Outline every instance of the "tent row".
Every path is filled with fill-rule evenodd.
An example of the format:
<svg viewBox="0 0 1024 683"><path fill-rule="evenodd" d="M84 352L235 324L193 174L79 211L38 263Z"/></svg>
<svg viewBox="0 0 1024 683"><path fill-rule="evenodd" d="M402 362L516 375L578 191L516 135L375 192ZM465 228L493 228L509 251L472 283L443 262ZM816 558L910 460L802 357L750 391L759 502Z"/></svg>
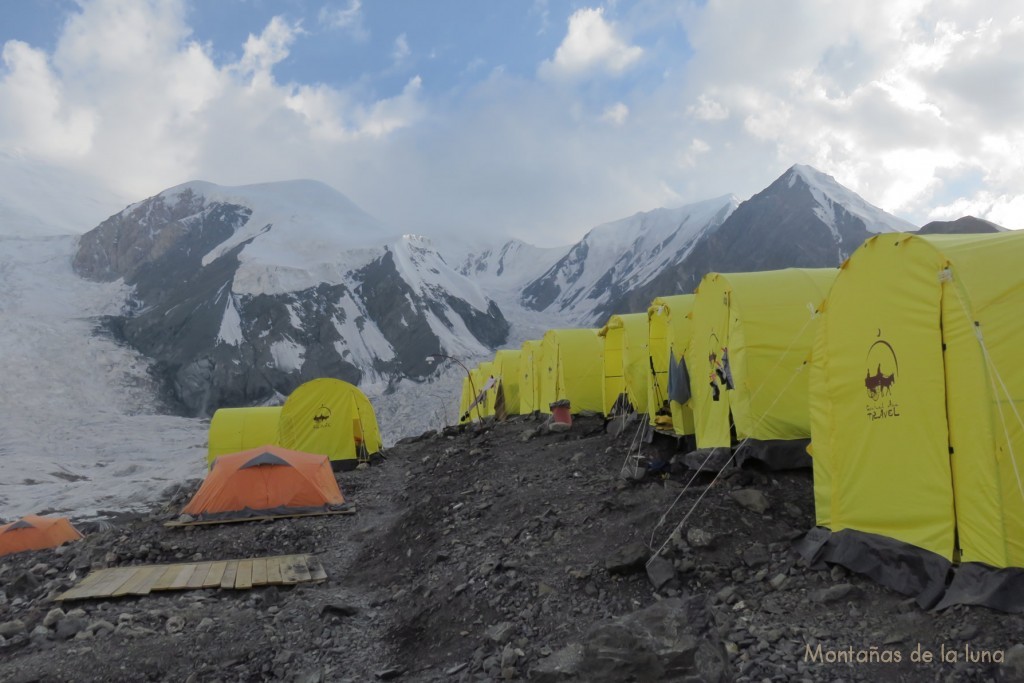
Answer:
<svg viewBox="0 0 1024 683"><path fill-rule="evenodd" d="M695 293L654 298L646 313L612 315L601 329L557 329L547 331L541 339L525 341L519 349L498 350L493 360L480 363L463 380L459 418L464 422L495 416L551 412L551 403L569 401L572 412L591 411L612 417L630 413L641 415L654 430L694 438L698 448L728 448L738 441L749 440L760 447L746 450L778 467L810 464L804 451L810 432L806 362L811 348L818 309L838 271L834 269L788 269L777 271L734 274L712 273L704 277Z"/></svg>
<svg viewBox="0 0 1024 683"><path fill-rule="evenodd" d="M813 467L816 526L804 541L803 552L810 561L845 565L928 605L981 604L1009 611L1024 611L1024 294L1024 232L979 235L883 234L865 241L839 269L790 269L757 273L706 274L694 294L658 297L645 313L612 316L601 329L553 330L519 348L518 374L481 366L464 390L464 406L483 395L473 412L463 411L466 421L494 414L495 398L503 392L505 413L549 412L550 403L569 399L573 411L592 410L610 417L633 410L659 431L693 436L698 449L742 447L778 467L798 464L805 446ZM508 400L513 384L519 407Z"/></svg>

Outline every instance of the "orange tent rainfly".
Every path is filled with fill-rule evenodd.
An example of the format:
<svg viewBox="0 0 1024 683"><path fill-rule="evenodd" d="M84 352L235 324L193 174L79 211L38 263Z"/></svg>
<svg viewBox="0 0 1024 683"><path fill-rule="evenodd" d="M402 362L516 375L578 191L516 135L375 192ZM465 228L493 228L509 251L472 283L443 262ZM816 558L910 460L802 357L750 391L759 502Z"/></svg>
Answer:
<svg viewBox="0 0 1024 683"><path fill-rule="evenodd" d="M305 453L269 445L218 457L199 490L182 512L200 521L227 520L282 515L323 514L347 508L346 501L336 481L327 456Z"/></svg>
<svg viewBox="0 0 1024 683"><path fill-rule="evenodd" d="M37 550L57 547L66 542L82 539L82 534L76 530L66 518L55 518L29 515L15 522L0 526L0 556L28 550Z"/></svg>

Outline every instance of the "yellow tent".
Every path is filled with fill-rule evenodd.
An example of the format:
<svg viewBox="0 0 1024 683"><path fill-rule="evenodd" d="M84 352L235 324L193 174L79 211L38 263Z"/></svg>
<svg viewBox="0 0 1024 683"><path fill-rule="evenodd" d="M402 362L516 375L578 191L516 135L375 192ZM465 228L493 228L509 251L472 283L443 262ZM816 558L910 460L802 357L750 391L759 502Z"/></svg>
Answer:
<svg viewBox="0 0 1024 683"><path fill-rule="evenodd" d="M602 390L603 412L610 417L619 407L618 413L628 409L620 400L620 396L625 395L625 399L635 412L646 414L648 409L648 379L650 372L650 355L648 347L648 319L645 313L612 315L606 324L598 333L603 342L603 385Z"/></svg>
<svg viewBox="0 0 1024 683"><path fill-rule="evenodd" d="M495 409L497 405L499 392L503 401L506 415L515 415L520 414L520 372L521 350L498 350L492 362L495 375L496 385L493 391Z"/></svg>
<svg viewBox="0 0 1024 683"><path fill-rule="evenodd" d="M353 469L361 459L371 460L382 448L382 441L373 408L367 397L356 387L339 379L321 378L304 383L292 392L281 409L279 425L279 445L283 448L328 456L334 469Z"/></svg>
<svg viewBox="0 0 1024 683"><path fill-rule="evenodd" d="M668 373L671 357L679 363L684 363L686 349L689 343L692 324L690 315L695 297L691 294L655 298L648 309L649 343L651 365L648 386L648 407L650 414L650 421L653 426L659 426L659 411L664 411L667 402L670 412L672 430L680 435L694 435L693 413L689 401L683 402L671 400L669 393L669 380Z"/></svg>
<svg viewBox="0 0 1024 683"><path fill-rule="evenodd" d="M690 377L697 446L701 448L730 447L732 429L739 440L751 439L760 442L792 441L810 438L810 425L806 363L814 337L816 314L839 270L835 269L787 269L775 271L733 274L707 273L697 289L692 312L693 324L686 360ZM743 456L762 450L761 459L776 467L796 466L808 460L801 446L789 449L783 444L747 444Z"/></svg>
<svg viewBox="0 0 1024 683"><path fill-rule="evenodd" d="M527 340L521 346L520 375L520 412L525 415L539 409L539 389L540 389L538 368L540 367L541 345L541 340Z"/></svg>
<svg viewBox="0 0 1024 683"><path fill-rule="evenodd" d="M281 406L273 407L224 408L215 411L209 427L207 464L211 465L216 458L222 455L243 451L263 445L276 445L278 441L278 430Z"/></svg>
<svg viewBox="0 0 1024 683"><path fill-rule="evenodd" d="M577 413L583 410L602 412L602 347L601 340L594 329L559 329L547 331L542 340L542 359L539 409L544 413L551 413L550 404L558 400L569 400L572 412Z"/></svg>
<svg viewBox="0 0 1024 683"><path fill-rule="evenodd" d="M817 525L829 530L826 559L842 562L928 604L939 598L950 563L962 562L942 603L976 603L1013 611L1024 611L1024 365L1021 361L1024 344L1024 232L979 235L880 235L867 240L844 264L822 313L812 361L812 448ZM867 561L864 547L873 548Z"/></svg>

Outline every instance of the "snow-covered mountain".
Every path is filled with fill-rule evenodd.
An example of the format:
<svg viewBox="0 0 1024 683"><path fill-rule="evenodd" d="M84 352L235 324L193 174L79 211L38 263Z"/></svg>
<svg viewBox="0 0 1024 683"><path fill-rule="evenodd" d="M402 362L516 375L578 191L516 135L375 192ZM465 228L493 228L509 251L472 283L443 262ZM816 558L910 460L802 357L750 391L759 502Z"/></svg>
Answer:
<svg viewBox="0 0 1024 683"><path fill-rule="evenodd" d="M187 183L130 206L83 236L73 260L76 273L101 282L122 279L133 289L122 315L109 318L109 327L132 346L155 360L166 389L190 414L208 414L221 405L245 405L287 394L302 381L321 376L335 376L363 386L386 384L400 377L424 377L433 370L425 358L431 352L482 357L506 340L509 326L497 304L485 295L478 284L451 268L426 237L393 234L334 189L315 181L294 181L229 188L202 182Z"/></svg>
<svg viewBox="0 0 1024 683"><path fill-rule="evenodd" d="M612 313L641 311L655 296L693 291L706 272L749 272L794 267L824 267L837 266L866 239L874 233L917 230L915 226L872 205L828 175L804 165L794 165L764 190L740 204L718 225L703 232L684 256L635 287L619 287L624 293L594 310L590 321L596 324Z"/></svg>
<svg viewBox="0 0 1024 683"><path fill-rule="evenodd" d="M446 253L455 257L459 272L481 284L485 289L499 295L506 292L514 292L526 284L538 278L566 253L569 247L537 247L513 238L498 246L477 245L471 252L463 254L458 252L452 246Z"/></svg>
<svg viewBox="0 0 1024 683"><path fill-rule="evenodd" d="M522 304L534 310L555 312L565 319L581 322L587 321L629 292L645 285L666 269L683 261L702 238L716 230L736 208L740 201L730 195L673 209L658 209L597 226L538 278L529 283L522 289Z"/></svg>

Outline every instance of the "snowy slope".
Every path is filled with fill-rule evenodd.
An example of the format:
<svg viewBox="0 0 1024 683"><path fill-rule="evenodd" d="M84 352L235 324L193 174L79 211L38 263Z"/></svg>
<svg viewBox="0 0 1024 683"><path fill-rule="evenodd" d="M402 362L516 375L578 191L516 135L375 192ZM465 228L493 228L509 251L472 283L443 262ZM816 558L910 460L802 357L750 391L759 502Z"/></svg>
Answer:
<svg viewBox="0 0 1024 683"><path fill-rule="evenodd" d="M796 164L788 172L788 186L792 187L801 180L805 183L818 206L814 213L838 236L837 225L836 208L840 207L863 222L866 230L872 233L910 231L916 231L918 227L909 222L892 215L870 204L854 192L838 183L832 176L821 172L809 166Z"/></svg>
<svg viewBox="0 0 1024 683"><path fill-rule="evenodd" d="M203 475L207 426L199 420L159 415L155 388L147 372L148 361L137 353L95 334L95 316L116 312L111 306L120 291L119 285L84 282L74 275L69 264L75 241L70 236L32 239L0 238L0 375L4 381L0 402L0 515L5 519L45 510L70 511L87 515L102 509L126 509L151 499L169 485Z"/></svg>
<svg viewBox="0 0 1024 683"><path fill-rule="evenodd" d="M501 292L517 289L538 278L567 253L571 246L541 248L531 245L515 238L496 245L479 245L469 253L451 252L458 265L458 271L482 285L488 292L500 295Z"/></svg>
<svg viewBox="0 0 1024 683"><path fill-rule="evenodd" d="M642 286L667 268L684 260L700 239L717 228L735 209L740 202L730 195L673 209L656 209L595 227L563 257L540 277L523 289L522 302L534 310L558 311L569 320L588 321L598 309L630 290Z"/></svg>

